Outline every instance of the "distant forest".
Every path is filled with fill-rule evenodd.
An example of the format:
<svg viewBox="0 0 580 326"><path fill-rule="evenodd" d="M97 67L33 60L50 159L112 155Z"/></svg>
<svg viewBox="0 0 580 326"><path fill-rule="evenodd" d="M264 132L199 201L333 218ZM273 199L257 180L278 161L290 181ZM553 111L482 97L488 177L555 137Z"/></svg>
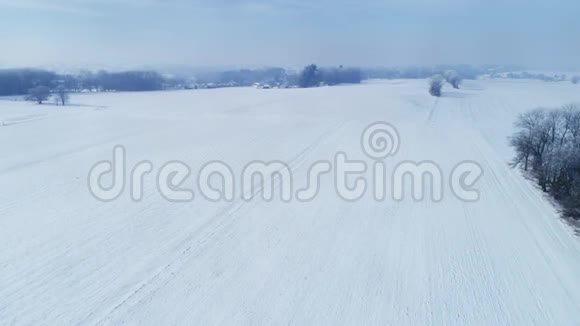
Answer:
<svg viewBox="0 0 580 326"><path fill-rule="evenodd" d="M163 89L165 80L159 73L148 71L139 71L119 72L111 73L103 71L96 73L88 72L84 72L77 74L59 74L49 71L34 69L10 69L6 70L0 70L0 96L19 95L23 95L28 94L31 89L41 86L46 87L53 90L59 87L63 87L70 92L91 91L147 91Z"/></svg>
<svg viewBox="0 0 580 326"><path fill-rule="evenodd" d="M245 69L207 72L198 74L166 75L153 71L136 71L110 72L102 70L97 72L83 71L76 73L60 73L38 69L8 69L0 70L0 96L26 95L35 87L45 87L51 90L64 89L69 92L147 91L170 89L186 89L254 86L265 88L316 87L343 84L357 84L366 79L423 79L450 70L456 71L462 79L475 79L485 74L494 78L534 78L548 81L561 80L563 76L550 77L525 73L514 74L508 72L522 69L512 66L498 66L444 65L429 67L414 66L395 68L362 68L338 66L334 67L319 67L313 64L296 71L276 67L255 69Z"/></svg>

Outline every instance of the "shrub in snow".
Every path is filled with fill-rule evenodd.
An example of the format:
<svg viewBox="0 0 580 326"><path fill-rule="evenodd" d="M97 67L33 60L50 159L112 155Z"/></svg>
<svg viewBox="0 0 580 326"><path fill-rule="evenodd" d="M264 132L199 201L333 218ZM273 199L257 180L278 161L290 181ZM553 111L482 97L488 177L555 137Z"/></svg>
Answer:
<svg viewBox="0 0 580 326"><path fill-rule="evenodd" d="M436 75L431 78L429 85L429 93L433 96L440 97L441 95L441 91L443 87L445 81L442 75Z"/></svg>
<svg viewBox="0 0 580 326"><path fill-rule="evenodd" d="M459 86L462 80L458 73L457 72L453 70L450 70L445 73L445 78L448 83L452 85L453 88L458 89L459 89Z"/></svg>

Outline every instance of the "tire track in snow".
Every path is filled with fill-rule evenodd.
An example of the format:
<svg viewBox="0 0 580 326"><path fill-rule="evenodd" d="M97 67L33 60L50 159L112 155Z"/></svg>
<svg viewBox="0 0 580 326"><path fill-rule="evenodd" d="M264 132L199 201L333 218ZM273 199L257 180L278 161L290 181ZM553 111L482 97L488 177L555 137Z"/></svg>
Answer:
<svg viewBox="0 0 580 326"><path fill-rule="evenodd" d="M435 115L438 104L440 99L438 98L436 98L431 108L429 113L425 124L428 125L432 125L433 119Z"/></svg>
<svg viewBox="0 0 580 326"><path fill-rule="evenodd" d="M142 133L142 131L137 131L139 132L126 133L113 137L106 138L94 143L86 144L79 146L60 152L54 154L43 158L27 162L23 162L13 166L10 166L0 170L0 175L30 167L36 165L41 164L47 161L58 159L96 148L100 147L106 144L114 142L118 142L118 140L133 136Z"/></svg>
<svg viewBox="0 0 580 326"><path fill-rule="evenodd" d="M57 114L53 113L55 112L47 113L31 114L23 116L18 116L10 118L6 118L0 121L0 127L5 127L27 123L33 122L41 120L72 117L89 112L91 112L87 110L80 111L68 111L65 115ZM107 109L107 107L103 106L90 106L86 105L72 104L67 107L89 107L96 111Z"/></svg>
<svg viewBox="0 0 580 326"><path fill-rule="evenodd" d="M260 188L253 191L254 201L248 203L240 199L232 203L217 213L211 218L178 244L171 252L178 252L179 254L164 265L153 275L141 283L133 290L120 302L105 313L100 317L95 317L93 313L87 316L81 323L93 323L96 325L102 325L110 322L114 314L128 305L133 306L152 296L175 277L187 262L199 255L205 246L209 244L214 238L228 230L240 217L233 216L249 204L257 205L261 200L259 196L264 189ZM293 172L300 168L306 161L309 155L327 139L341 130L347 123L340 123L321 135L312 143L303 149L292 159L287 164ZM276 180L276 185L280 182ZM195 241L198 237L199 241Z"/></svg>
<svg viewBox="0 0 580 326"><path fill-rule="evenodd" d="M517 214L518 211L525 209L519 205L517 200L513 201L513 196L514 192L507 189L506 184L515 185L518 190L517 194L526 196L526 202L531 203L539 210L543 211L546 207L545 199L540 196L532 196L532 191L523 187L516 175L507 172L502 162L491 162L490 158L498 156L489 155L493 150L484 139L474 142L476 151L478 151L484 162L486 174L492 178L491 180L495 185L494 189L498 190L504 200L512 204L516 213L512 216L516 217L523 227L536 248L536 252L538 252L544 261L544 265L550 272L561 288L572 303L580 310L580 304L575 301L574 295L569 291L565 281L562 278L560 274L555 268L551 256L540 242L536 232L530 227L529 223L521 214ZM552 228L542 230L544 233L549 231L549 235L560 244L564 246L564 243L558 235ZM497 174L501 171L501 177ZM556 210L552 206L550 210ZM543 207L539 207L541 202ZM562 223L562 221L554 221Z"/></svg>
<svg viewBox="0 0 580 326"><path fill-rule="evenodd" d="M0 126L5 127L5 126L9 126L40 120L46 119L50 116L46 113L42 114L34 114L23 116L6 119L0 121Z"/></svg>

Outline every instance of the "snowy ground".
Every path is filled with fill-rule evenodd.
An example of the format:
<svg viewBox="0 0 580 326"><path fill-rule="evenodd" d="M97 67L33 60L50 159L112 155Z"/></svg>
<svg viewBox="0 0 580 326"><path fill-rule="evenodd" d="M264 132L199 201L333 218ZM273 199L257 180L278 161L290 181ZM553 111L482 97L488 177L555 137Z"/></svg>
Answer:
<svg viewBox="0 0 580 326"><path fill-rule="evenodd" d="M80 324L183 325L244 324L273 325L575 325L580 319L580 242L540 192L507 164L513 154L506 141L517 113L539 106L556 106L580 100L580 88L570 83L545 83L537 81L467 81L462 90L447 89L439 101L427 95L425 80L405 80L316 89L260 90L250 88L165 92L85 95L73 97L73 101L87 105L64 108L0 100L0 325L73 325ZM189 203L170 203L153 189L153 178L146 178L144 201L133 203L126 192L119 200L104 204L89 195L86 176L94 163L111 157L114 145L125 145L130 163L149 159L157 166L171 160L182 160L196 170L208 161L220 159L237 168L253 160L280 160L288 162L295 175L304 178L311 162L331 158L340 149L352 158L365 159L360 147L360 135L366 124L384 120L396 126L401 134L401 150L389 165L405 160L433 160L448 172L460 160L474 160L482 166L485 174L478 184L482 198L476 203L464 203L446 192L443 202L374 201L370 195L357 202L347 202L337 197L330 177L323 177L319 196L307 203L253 200L215 203L198 198Z"/></svg>

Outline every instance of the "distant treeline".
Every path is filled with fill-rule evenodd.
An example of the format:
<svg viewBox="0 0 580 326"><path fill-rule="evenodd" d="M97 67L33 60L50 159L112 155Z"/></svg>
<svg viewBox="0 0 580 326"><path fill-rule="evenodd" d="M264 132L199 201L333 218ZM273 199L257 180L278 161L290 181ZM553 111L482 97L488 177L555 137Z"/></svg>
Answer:
<svg viewBox="0 0 580 326"><path fill-rule="evenodd" d="M450 71L455 71L463 79L476 79L480 76L484 75L495 74L501 72L511 71L522 68L515 66L479 65L480 66L467 65L438 65L434 66L414 66L387 68L382 67L374 68L367 68L363 70L364 78L367 79L421 79L430 78L435 75L444 75L445 72Z"/></svg>
<svg viewBox="0 0 580 326"><path fill-rule="evenodd" d="M549 82L565 81L568 78L566 74L562 74L548 75L540 73L531 73L525 71L517 73L512 72L505 74L505 78L514 79L534 79ZM501 76L495 75L494 78L500 77Z"/></svg>
<svg viewBox="0 0 580 326"><path fill-rule="evenodd" d="M211 83L230 84L237 86L250 86L256 83L266 83L274 85L290 84L293 80L284 68L265 68L263 69L255 69L253 70L249 69L231 70L219 73L212 79L207 77L200 80Z"/></svg>
<svg viewBox="0 0 580 326"><path fill-rule="evenodd" d="M58 78L56 73L42 70L24 69L12 69L8 70L0 70L0 96L13 95L21 95L28 94L29 90L37 86L48 86L53 85Z"/></svg>
<svg viewBox="0 0 580 326"><path fill-rule="evenodd" d="M0 96L28 94L31 88L43 86L53 90L60 87L70 92L103 91L150 91L166 89L212 88L259 85L265 88L272 87L311 87L342 84L357 84L366 79L424 79L450 71L456 72L460 79L475 79L483 75L500 78L537 78L545 80L561 80L566 76L557 76L553 78L525 73L509 73L515 71L521 71L521 67L486 65L481 66L461 65L442 65L429 67L413 66L394 68L359 68L338 66L334 67L322 67L312 64L298 71L290 70L278 67L218 71L217 69L195 74L188 72L175 77L166 76L154 71L138 71L110 72L102 70L97 72L87 71L66 74L36 69L12 69L0 70ZM573 77L572 81L579 81Z"/></svg>
<svg viewBox="0 0 580 326"><path fill-rule="evenodd" d="M86 88L81 86L89 86L88 89L92 89L100 91L151 91L164 89L163 87L165 80L159 73L151 71L131 71L110 73L105 71L101 71L96 74L89 73L81 74L79 79L77 78L76 83L77 87Z"/></svg>
<svg viewBox="0 0 580 326"><path fill-rule="evenodd" d="M295 72L280 68L249 69L233 70L203 77L198 80L205 84L213 84L225 86L249 86L257 84L265 84L270 86L285 87L290 87L294 86L303 87L310 87L324 85L334 85L350 83L360 83L363 79L362 71L357 68L346 68L342 66L320 68L315 65L309 65L300 72Z"/></svg>
<svg viewBox="0 0 580 326"><path fill-rule="evenodd" d="M59 87L63 87L71 92L90 91L144 91L161 90L168 80L162 77L159 73L150 71L141 71L111 72L101 71L97 73L89 72L84 72L77 74L58 74L54 72L34 69L11 69L7 70L0 70L0 96L17 95L21 95L28 94L32 88L42 86L51 89L55 89Z"/></svg>
<svg viewBox="0 0 580 326"><path fill-rule="evenodd" d="M74 74L60 74L50 71L35 69L12 69L0 70L0 96L21 95L28 94L34 87L46 87L53 91L60 87L72 92L149 91L168 89L212 88L222 87L249 86L259 84L274 87L294 87L301 86L300 81L302 74L281 68L262 68L260 69L246 69L222 71L218 71L197 76L181 77L168 77L153 71L98 72L84 71ZM316 67L313 79L308 81L309 86L318 86L322 84L331 85L346 83L360 83L362 79L362 73L360 69L339 67L333 68L318 68L314 64L310 67Z"/></svg>
<svg viewBox="0 0 580 326"><path fill-rule="evenodd" d="M357 68L345 68L341 66L337 68L319 68L313 64L304 68L298 77L298 86L303 88L314 87L324 85L353 84L359 84L363 79L361 70Z"/></svg>

